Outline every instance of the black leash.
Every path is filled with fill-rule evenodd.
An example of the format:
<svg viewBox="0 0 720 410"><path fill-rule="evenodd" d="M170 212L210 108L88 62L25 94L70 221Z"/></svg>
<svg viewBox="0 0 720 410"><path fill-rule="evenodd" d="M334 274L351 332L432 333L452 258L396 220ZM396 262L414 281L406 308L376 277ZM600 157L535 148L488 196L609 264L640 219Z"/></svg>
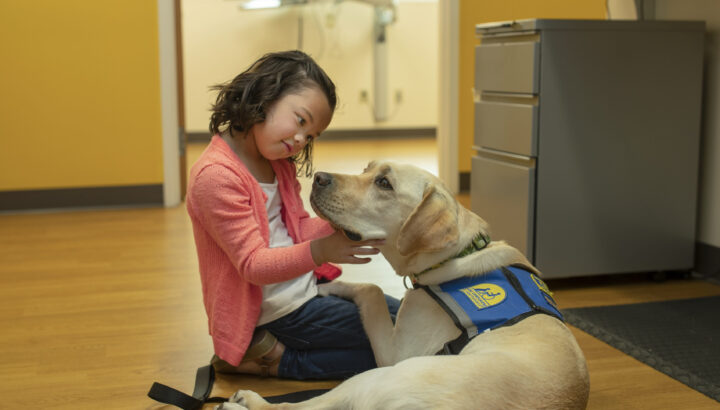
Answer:
<svg viewBox="0 0 720 410"><path fill-rule="evenodd" d="M161 403L172 405L184 410L200 410L205 403L220 403L228 401L228 398L220 397L210 397L215 379L215 371L212 365L207 365L197 369L194 390L192 396L186 394L178 390L157 382L154 382L148 394L149 397ZM286 402L293 403L307 400L329 391L329 389L314 389L295 392L274 396L264 397L269 403L279 403Z"/></svg>
<svg viewBox="0 0 720 410"><path fill-rule="evenodd" d="M205 402L224 402L228 399L217 397L209 397L215 380L215 372L212 365L207 365L199 368L196 373L195 386L192 396L186 394L178 390L157 382L154 382L148 394L149 397L159 402L176 406L184 410L200 410Z"/></svg>

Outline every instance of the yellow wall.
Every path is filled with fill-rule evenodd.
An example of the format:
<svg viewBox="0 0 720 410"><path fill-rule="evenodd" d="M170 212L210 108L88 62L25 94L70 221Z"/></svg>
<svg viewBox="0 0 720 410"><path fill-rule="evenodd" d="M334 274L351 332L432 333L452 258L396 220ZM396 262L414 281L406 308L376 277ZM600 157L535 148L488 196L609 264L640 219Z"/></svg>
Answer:
<svg viewBox="0 0 720 410"><path fill-rule="evenodd" d="M59 188L155 184L162 183L163 177L157 11L156 0L32 0L2 0L0 7L0 191Z"/></svg>
<svg viewBox="0 0 720 410"><path fill-rule="evenodd" d="M460 0L460 28L459 63L460 67L459 80L459 139L458 168L460 172L470 172L471 166L473 131L474 126L473 117L473 101L472 90L474 79L474 48L479 42L475 35L475 25L480 23L535 18L596 19L606 19L605 0L506 0L502 1L486 0Z"/></svg>

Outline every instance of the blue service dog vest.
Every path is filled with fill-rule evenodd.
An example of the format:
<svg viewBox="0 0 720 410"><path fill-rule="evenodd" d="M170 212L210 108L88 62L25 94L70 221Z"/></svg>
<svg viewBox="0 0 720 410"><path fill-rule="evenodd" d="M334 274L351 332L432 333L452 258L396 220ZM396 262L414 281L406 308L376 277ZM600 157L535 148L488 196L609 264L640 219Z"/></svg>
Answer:
<svg viewBox="0 0 720 410"><path fill-rule="evenodd" d="M534 314L541 313L551 315L563 321L563 317L556 305L546 284L534 274L516 266L501 268L479 276L461 278L437 285L421 286L453 319L456 325L462 332L461 336L447 344L438 354L457 354L474 337L483 332L514 324Z"/></svg>

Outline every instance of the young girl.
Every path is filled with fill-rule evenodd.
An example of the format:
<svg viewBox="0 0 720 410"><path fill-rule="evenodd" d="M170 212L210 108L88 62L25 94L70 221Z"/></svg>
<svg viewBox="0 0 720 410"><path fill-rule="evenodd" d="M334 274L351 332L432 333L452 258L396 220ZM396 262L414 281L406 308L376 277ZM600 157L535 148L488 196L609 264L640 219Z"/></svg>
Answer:
<svg viewBox="0 0 720 410"><path fill-rule="evenodd" d="M341 274L339 268L328 263L367 263L370 259L362 256L377 254L379 241L353 242L320 218L310 218L303 206L297 174L312 175L311 150L314 141L329 124L336 105L335 86L323 70L305 53L297 51L266 54L228 84L215 87L219 91L210 122L210 130L214 135L208 147L191 169L186 204L192 222L199 263L204 301L215 352L213 363L217 371L273 375L288 378L345 378L376 366L371 348L361 324L357 308L353 303L333 296L318 297L317 280L332 280ZM395 315L400 302L387 296L390 313Z"/></svg>

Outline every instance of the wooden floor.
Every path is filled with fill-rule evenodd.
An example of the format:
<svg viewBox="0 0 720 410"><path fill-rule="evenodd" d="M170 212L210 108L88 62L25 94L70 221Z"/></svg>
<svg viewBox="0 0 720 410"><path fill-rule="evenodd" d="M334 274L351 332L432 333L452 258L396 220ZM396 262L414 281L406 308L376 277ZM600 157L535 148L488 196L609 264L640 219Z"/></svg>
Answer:
<svg viewBox="0 0 720 410"><path fill-rule="evenodd" d="M33 407L60 409L149 409L164 408L145 396L154 380L191 392L196 367L206 364L212 353L202 302L192 231L183 206L170 209L155 208L50 212L0 215L0 385L0 409ZM590 409L718 409L720 404L574 328L573 330L587 358L591 377ZM720 286L696 279L654 282L644 277L615 276L588 280L550 282L561 308L641 302L720 294ZM368 159L392 157L436 171L434 141L426 139L401 139L394 141L373 140L365 142L323 141L316 148L317 169L353 173L361 171ZM331 381L309 383L241 376L219 378L214 395L229 395L237 388L251 388L265 395L336 385ZM347 269L344 278L355 281L370 280L379 283L389 294L402 295L402 284L383 260L377 260L363 269ZM203 147L190 147L191 163Z"/></svg>

